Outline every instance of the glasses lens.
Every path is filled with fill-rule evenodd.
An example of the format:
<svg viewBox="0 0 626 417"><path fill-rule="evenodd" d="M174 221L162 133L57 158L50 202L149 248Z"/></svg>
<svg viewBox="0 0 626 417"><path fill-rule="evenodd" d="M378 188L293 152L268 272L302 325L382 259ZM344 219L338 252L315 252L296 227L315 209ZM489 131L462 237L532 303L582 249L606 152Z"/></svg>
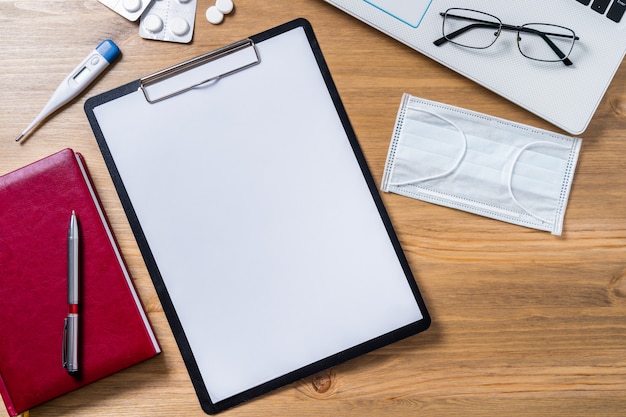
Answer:
<svg viewBox="0 0 626 417"><path fill-rule="evenodd" d="M518 33L518 46L521 53L528 58L541 61L552 62L562 61L568 57L573 47L576 37L574 32L570 29L559 26L547 24L526 24L521 27Z"/></svg>
<svg viewBox="0 0 626 417"><path fill-rule="evenodd" d="M465 9L453 8L447 10L444 15L443 28L443 36L450 42L463 46L472 48L483 49L492 45L500 34L502 22L496 17L482 12Z"/></svg>

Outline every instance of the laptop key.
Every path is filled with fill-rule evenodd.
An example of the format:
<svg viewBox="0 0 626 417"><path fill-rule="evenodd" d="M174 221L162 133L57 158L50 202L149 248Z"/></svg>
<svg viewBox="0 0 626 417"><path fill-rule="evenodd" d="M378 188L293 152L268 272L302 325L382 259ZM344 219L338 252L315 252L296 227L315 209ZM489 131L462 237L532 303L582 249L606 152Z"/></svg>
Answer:
<svg viewBox="0 0 626 417"><path fill-rule="evenodd" d="M578 2L583 4L584 5L589 5L591 1L592 0L577 0Z"/></svg>
<svg viewBox="0 0 626 417"><path fill-rule="evenodd" d="M626 10L626 0L615 0L609 9L608 13L607 13L606 17L615 22L620 22L620 21Z"/></svg>
<svg viewBox="0 0 626 417"><path fill-rule="evenodd" d="M599 13L604 14L611 0L594 0L594 1L591 7L594 10Z"/></svg>

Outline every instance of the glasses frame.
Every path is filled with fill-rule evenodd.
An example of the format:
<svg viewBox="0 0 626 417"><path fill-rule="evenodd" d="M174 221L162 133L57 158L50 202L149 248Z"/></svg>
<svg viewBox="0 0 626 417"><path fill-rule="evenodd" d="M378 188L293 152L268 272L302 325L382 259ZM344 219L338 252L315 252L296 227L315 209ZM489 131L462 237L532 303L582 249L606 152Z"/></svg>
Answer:
<svg viewBox="0 0 626 417"><path fill-rule="evenodd" d="M443 37L434 41L435 46L440 46L447 42L449 42L463 47L475 49L485 49L493 45L499 37L502 31L504 30L517 32L516 41L519 52L525 57L532 60L544 62L563 62L564 65L569 66L574 65L569 58L575 42L580 39L572 29L562 26L552 24L538 23L527 23L521 26L505 24L496 16L477 10L461 8L451 8L440 14L444 19L442 26L442 31ZM554 60L544 60L531 57L525 54L520 46L520 33L527 33L536 35L543 39L559 58ZM454 38L470 30L478 28L496 29L495 35L493 40L488 46L476 47L470 46L455 42ZM445 19L452 18L473 22L449 34L445 34ZM550 36L556 37L569 38L573 40L570 49L565 54L550 38ZM478 13L488 16L496 20L494 21L482 20L469 17L454 15L454 11L466 11ZM573 32L569 35L542 31L529 27L533 25L540 25L562 29Z"/></svg>

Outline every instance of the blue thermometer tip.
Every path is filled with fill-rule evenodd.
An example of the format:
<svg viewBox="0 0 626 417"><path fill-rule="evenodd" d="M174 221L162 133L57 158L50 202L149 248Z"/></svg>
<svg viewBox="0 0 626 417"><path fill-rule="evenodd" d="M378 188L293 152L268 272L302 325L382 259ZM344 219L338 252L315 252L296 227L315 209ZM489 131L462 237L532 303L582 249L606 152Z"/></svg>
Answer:
<svg viewBox="0 0 626 417"><path fill-rule="evenodd" d="M106 39L99 44L96 48L96 51L102 55L110 64L120 55L120 50L116 44L110 39Z"/></svg>

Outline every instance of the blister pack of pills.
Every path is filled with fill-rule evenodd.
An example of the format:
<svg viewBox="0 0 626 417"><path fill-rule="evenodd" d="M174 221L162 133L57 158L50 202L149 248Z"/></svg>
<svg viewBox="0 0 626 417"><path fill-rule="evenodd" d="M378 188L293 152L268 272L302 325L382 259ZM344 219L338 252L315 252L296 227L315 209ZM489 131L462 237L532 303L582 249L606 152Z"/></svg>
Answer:
<svg viewBox="0 0 626 417"><path fill-rule="evenodd" d="M139 31L140 36L146 39L183 43L189 43L192 39L194 28L197 0L153 0L152 4L145 10L140 22Z"/></svg>
<svg viewBox="0 0 626 417"><path fill-rule="evenodd" d="M122 16L131 21L136 21L140 17L147 7L151 4L153 0L99 0L99 2L103 4Z"/></svg>

